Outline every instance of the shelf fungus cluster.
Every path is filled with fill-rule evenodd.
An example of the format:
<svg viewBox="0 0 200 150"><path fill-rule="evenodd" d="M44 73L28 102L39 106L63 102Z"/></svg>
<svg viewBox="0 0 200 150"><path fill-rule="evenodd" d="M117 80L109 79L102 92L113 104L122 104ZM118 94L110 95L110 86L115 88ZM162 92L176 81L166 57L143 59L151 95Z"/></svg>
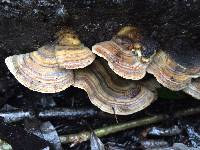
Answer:
<svg viewBox="0 0 200 150"><path fill-rule="evenodd" d="M73 69L83 68L87 66L93 62L96 56L91 52L89 48L85 47L80 41L77 36L73 31L69 30L65 30L58 33L58 40L54 42L54 44L44 46L35 51L25 54L16 55L6 58L5 62L7 66L10 71L21 84L25 86L34 91L45 93L52 93L59 92L66 89L74 83L74 78Z"/></svg>
<svg viewBox="0 0 200 150"><path fill-rule="evenodd" d="M99 56L102 57L107 60L110 67L111 68L112 68L115 73L122 77L127 79L138 80L144 77L146 73L146 70L152 58L155 54L156 50L160 49L159 48L158 43L144 34L145 35L142 35L143 31L140 31L137 27L128 26L123 28L109 41L107 41L95 44L92 48L92 51Z"/></svg>
<svg viewBox="0 0 200 150"><path fill-rule="evenodd" d="M152 61L146 71L154 75L159 82L164 86L174 91L177 91L182 90L188 87L188 86L191 82L192 78L198 78L200 75L200 66L192 65L188 66L180 63L170 55L168 51L173 51L171 52L175 53L182 50L183 51L190 51L193 49L186 42L188 41L186 41L174 39L175 40L167 41L164 47L165 51L163 50L158 51L154 58L153 56Z"/></svg>
<svg viewBox="0 0 200 150"><path fill-rule="evenodd" d="M6 58L5 63L10 71L20 83L32 90L44 93L53 93L62 91L71 86L80 88L86 91L91 102L102 110L109 113L114 114L127 115L142 110L153 102L157 97L155 88L148 88L154 86L149 86L142 81L135 81L143 78L147 72L154 75L159 83L168 88L174 91L182 90L197 99L200 99L200 70L200 66L190 67L185 67L179 63L164 50L164 48L160 48L159 44L150 36L143 31L135 27L128 26L121 29L111 40L95 44L92 48L92 51L81 43L77 35L72 30L65 30L57 34L57 39L53 44L44 46L35 51L25 54L16 55ZM184 46L177 46L176 40L174 43L170 45L173 49L178 47L184 49ZM101 58L95 60L95 54L101 57Z"/></svg>
<svg viewBox="0 0 200 150"><path fill-rule="evenodd" d="M168 88L171 90L176 91L182 90L187 87L187 86L191 81L192 76L188 75L185 68L182 66L176 63L168 54L163 51L159 51L153 59L148 68L147 67L147 72L154 75L159 83Z"/></svg>
<svg viewBox="0 0 200 150"><path fill-rule="evenodd" d="M192 51L192 47L185 41L175 39L168 42L166 42L165 51L161 50L156 53L147 69L147 72L152 74L156 77L157 81L161 83L164 86L174 91L178 91L182 90L186 93L192 96L197 99L200 99L200 65L184 65L180 63L167 52L171 49L171 51L176 53L179 48L179 51Z"/></svg>
<svg viewBox="0 0 200 150"><path fill-rule="evenodd" d="M200 66L196 67L185 67L179 63L168 54L166 49L171 49L175 51L178 48L182 50L188 50L192 47L190 47L186 49L185 44L180 44L180 42L176 40L172 42L166 41L167 45L165 48L161 48L158 43L149 36L142 31L137 28L130 26L128 26L121 29L110 41L106 41L95 44L92 48L92 51L99 56L105 59L108 63L115 73L122 77L127 79L138 80L143 78L147 72L154 75L159 83L173 91L177 91L181 90L188 91L189 86L191 90L191 88L194 83L191 83L191 79L200 77ZM191 93L190 91L186 93Z"/></svg>
<svg viewBox="0 0 200 150"><path fill-rule="evenodd" d="M122 78L117 75L108 67L107 63L104 62L99 60L95 60L91 65L83 69L75 70L75 82L74 86L85 90L87 93L92 103L104 111L113 114L117 114L124 115L131 114L135 112L139 111L150 105L156 98L156 94L155 91L151 91L146 87L136 81L128 80Z"/></svg>

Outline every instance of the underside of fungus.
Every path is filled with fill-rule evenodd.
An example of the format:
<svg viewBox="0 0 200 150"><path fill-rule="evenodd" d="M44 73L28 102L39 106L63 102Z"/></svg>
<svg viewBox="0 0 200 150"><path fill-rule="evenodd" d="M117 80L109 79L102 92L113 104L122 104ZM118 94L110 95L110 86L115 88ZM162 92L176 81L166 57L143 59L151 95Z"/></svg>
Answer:
<svg viewBox="0 0 200 150"><path fill-rule="evenodd" d="M158 49L158 43L153 40L145 35L143 36L141 30L140 32L138 28L130 26L128 26L123 28L109 41L107 41L95 44L92 48L92 51L99 56L102 57L107 60L110 67L115 73L122 77L127 79L138 80L144 77L146 73L146 69L150 62L152 57Z"/></svg>
<svg viewBox="0 0 200 150"><path fill-rule="evenodd" d="M83 68L89 65L93 62L95 58L95 54L93 54L91 50L83 45L78 38L78 37L75 33L70 30L63 30L63 31L58 33L58 39L57 44L53 46L53 50L55 53L55 59L56 59L59 66L60 67L68 69L74 69Z"/></svg>
<svg viewBox="0 0 200 150"><path fill-rule="evenodd" d="M182 66L178 64L173 60L171 58L169 55L162 51L159 51L154 57L151 63L148 67L147 70L147 72L152 74L156 77L157 81L161 83L164 86L174 91L178 91L183 89L187 87L187 85L191 82L192 76L188 75L185 68Z"/></svg>
<svg viewBox="0 0 200 150"><path fill-rule="evenodd" d="M118 76L108 67L107 63L106 63L101 60L95 60L91 65L83 69L75 70L75 82L74 86L83 89L87 92L88 96L92 103L104 111L112 114L127 115L139 111L143 109L152 103L156 98L156 94L140 84L136 81L128 80L122 78Z"/></svg>
<svg viewBox="0 0 200 150"><path fill-rule="evenodd" d="M163 45L164 50L162 50L158 51L152 59L152 60L147 69L147 72L152 74L156 77L157 81L161 83L164 86L174 91L177 91L185 89L191 82L192 78L196 78L199 77L200 67L200 65L196 64L192 64L193 60L190 60L183 65L183 63L180 63L185 60L181 60L183 56L178 56L182 54L181 50L182 51L191 51L192 54L193 48L187 41L180 39L171 39L173 40L166 41L164 45Z"/></svg>
<svg viewBox="0 0 200 150"><path fill-rule="evenodd" d="M74 83L74 78L73 71L62 68L47 66L45 66L41 65L41 61L39 64L38 61L33 54L35 54L35 52L31 52L33 53L22 54L20 55L16 55L8 57L5 61L7 66L10 71L21 84L34 91L36 91L44 93L55 93L64 90Z"/></svg>
<svg viewBox="0 0 200 150"><path fill-rule="evenodd" d="M198 79L193 79L192 81L183 91L188 94L197 99L200 99L200 78L196 78Z"/></svg>
<svg viewBox="0 0 200 150"><path fill-rule="evenodd" d="M46 45L40 48L36 51L25 54L10 56L5 61L7 66L10 71L16 78L20 83L32 90L44 93L52 93L59 92L63 90L72 85L74 81L74 77L72 69L84 68L89 65L94 61L95 57L91 50L83 45L80 41L77 36L73 31L69 30L64 30L58 34L58 39L55 43L50 45Z"/></svg>

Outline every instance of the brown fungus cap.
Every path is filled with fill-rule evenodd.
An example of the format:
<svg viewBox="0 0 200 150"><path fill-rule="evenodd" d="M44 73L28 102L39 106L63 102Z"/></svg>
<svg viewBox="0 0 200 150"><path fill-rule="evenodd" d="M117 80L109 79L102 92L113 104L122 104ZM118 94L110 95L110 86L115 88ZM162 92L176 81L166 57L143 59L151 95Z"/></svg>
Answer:
<svg viewBox="0 0 200 150"><path fill-rule="evenodd" d="M147 69L147 72L152 74L156 77L157 81L163 85L164 86L174 91L178 91L183 89L187 87L187 86L191 81L192 77L191 76L187 74L186 70L187 69L182 66L178 64L167 54L163 51L159 51L153 59L151 63Z"/></svg>
<svg viewBox="0 0 200 150"><path fill-rule="evenodd" d="M177 91L182 90L187 87L190 83L192 78L196 78L199 77L200 67L196 62L195 64L195 60L189 60L192 59L191 56L180 56L180 55L185 53L186 54L193 53L193 49L186 40L174 39L172 40L166 41L163 47L164 49L156 53L146 71L154 75L158 81L159 82L164 86L174 91ZM187 57L187 62L183 59Z"/></svg>
<svg viewBox="0 0 200 150"><path fill-rule="evenodd" d="M191 82L183 91L188 94L195 98L200 100L200 78L196 78L198 79L193 79Z"/></svg>
<svg viewBox="0 0 200 150"><path fill-rule="evenodd" d="M45 61L45 63L41 61L44 59L40 59L37 58L38 54L37 52L34 52L30 53L11 56L6 58L5 62L7 66L10 71L21 84L34 91L37 91L43 93L55 93L64 90L74 83L74 76L72 70L68 70L63 68L53 67L53 63L49 62L50 63L48 66L47 60L43 60Z"/></svg>
<svg viewBox="0 0 200 150"><path fill-rule="evenodd" d="M146 69L150 62L152 57L159 48L158 43L153 40L154 39L149 38L148 39L146 35L142 35L143 32L138 30L138 28L130 26L128 26L123 28L109 41L98 43L92 47L92 51L99 56L102 57L107 60L110 67L115 73L122 77L127 79L138 80L144 77L146 73Z"/></svg>
<svg viewBox="0 0 200 150"><path fill-rule="evenodd" d="M10 56L5 61L7 66L10 71L16 78L20 83L32 90L44 93L52 93L59 92L69 87L74 82L74 78L73 71L68 69L74 69L83 68L89 65L94 61L95 57L91 50L90 50L81 43L77 36L73 31L69 30L63 30L58 33L58 40L52 45L46 45L33 52L25 54Z"/></svg>
<svg viewBox="0 0 200 150"><path fill-rule="evenodd" d="M95 58L95 54L93 54L91 50L83 45L78 38L78 37L73 31L65 29L57 33L57 40L55 44L47 45L43 46L36 51L31 54L35 56L36 61L42 65L47 66L64 68L69 69L74 69L83 68L89 65L93 62Z"/></svg>
<svg viewBox="0 0 200 150"><path fill-rule="evenodd" d="M108 67L107 63L106 63L101 60L95 60L91 65L83 69L75 70L75 82L74 86L85 90L87 93L91 102L102 110L109 113L113 114L126 115L134 113L139 111L150 105L156 98L156 94L140 84L136 81L128 80L122 78L118 76Z"/></svg>
<svg viewBox="0 0 200 150"><path fill-rule="evenodd" d="M179 64L187 69L188 74L193 75L193 76L198 74L199 72L200 74L200 62L199 60L200 56L200 52L198 43L193 40L190 38L183 37L178 38L177 37L173 38L170 38L172 39L168 40L163 44L162 48L166 53L170 55L171 58L177 62L177 64Z"/></svg>
<svg viewBox="0 0 200 150"><path fill-rule="evenodd" d="M78 37L73 31L69 30L63 30L57 34L58 38L57 44L53 46L53 47L55 54L55 58L60 67L68 69L74 69L83 68L89 65L93 62L95 58L95 54L93 54L91 50L83 45L78 38Z"/></svg>

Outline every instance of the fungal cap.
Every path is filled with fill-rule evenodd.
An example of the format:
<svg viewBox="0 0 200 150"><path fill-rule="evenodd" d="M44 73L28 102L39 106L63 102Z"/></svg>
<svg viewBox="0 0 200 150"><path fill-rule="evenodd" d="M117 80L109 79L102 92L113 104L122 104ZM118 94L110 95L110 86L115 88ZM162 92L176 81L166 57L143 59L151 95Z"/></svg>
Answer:
<svg viewBox="0 0 200 150"><path fill-rule="evenodd" d="M36 58L37 59L41 62L41 65L50 65L50 64L55 67L57 67L69 69L74 69L83 68L89 65L93 62L95 58L95 54L93 54L91 50L79 42L78 36L75 35L73 31L69 30L62 30L57 34L58 38L58 40L56 44L54 45L46 45L38 49L33 55L37 55Z"/></svg>
<svg viewBox="0 0 200 150"><path fill-rule="evenodd" d="M115 73L122 77L127 79L138 80L144 77L146 73L146 69L155 53L158 49L158 45L154 40L149 37L143 36L141 32L138 28L130 26L128 26L123 28L109 41L107 41L95 44L92 48L93 53L97 54L98 56L102 57L107 60L110 67Z"/></svg>
<svg viewBox="0 0 200 150"><path fill-rule="evenodd" d="M102 57L107 60L110 67L115 73L122 77L127 79L138 80L144 77L146 73L146 69L148 65L148 63L144 63L141 58L136 56L129 50L127 50L120 45L116 43L117 42L111 40L111 41L102 42L97 44L92 47L92 51L99 56Z"/></svg>
<svg viewBox="0 0 200 150"><path fill-rule="evenodd" d="M133 26L126 26L122 28L121 28L117 34L116 36L123 37L125 37L134 41L137 40L139 41L142 37L142 35L140 33L139 29Z"/></svg>
<svg viewBox="0 0 200 150"><path fill-rule="evenodd" d="M104 111L113 114L126 115L134 113L139 111L143 109L152 103L156 98L156 94L145 87L139 84L135 81L126 80L118 76L108 67L106 63L99 60L95 60L91 65L83 69L77 70L75 70L75 82L74 86L83 89L87 92L88 96L92 103Z"/></svg>
<svg viewBox="0 0 200 150"><path fill-rule="evenodd" d="M81 42L78 37L75 33L75 32L69 29L64 29L60 31L57 33L58 40L58 44L60 45L75 46L76 46L81 44Z"/></svg>
<svg viewBox="0 0 200 150"><path fill-rule="evenodd" d="M72 69L84 68L85 67L89 65L95 60L95 56L90 49L82 45L76 46L71 46L73 47L67 46L63 46L57 45L59 46L55 46L55 54L57 61L57 62L61 68Z"/></svg>
<svg viewBox="0 0 200 150"><path fill-rule="evenodd" d="M85 67L89 65L94 61L95 57L95 56L89 48L84 46L79 39L75 32L69 29L64 29L57 33L58 39L57 43L54 47L55 55L57 62L61 68L72 69L84 68Z"/></svg>
<svg viewBox="0 0 200 150"><path fill-rule="evenodd" d="M187 73L187 69L180 65L175 62L168 54L161 50L155 56L150 64L147 69L147 72L152 74L156 77L157 81L163 85L164 86L174 91L178 91L184 89L191 81L192 76L188 75Z"/></svg>
<svg viewBox="0 0 200 150"><path fill-rule="evenodd" d="M53 46L51 45L47 45L43 46L36 51L31 52L30 55L32 59L33 57L33 60L42 66L53 67L59 67L57 60L55 56L55 51Z"/></svg>
<svg viewBox="0 0 200 150"><path fill-rule="evenodd" d="M34 91L37 91L43 93L54 93L62 91L69 87L69 86L73 84L74 80L74 76L72 71L55 67L49 66L47 66L47 64L44 66L39 63L38 64L38 58L36 62L34 55L33 57L33 51L32 53L10 56L5 59L5 62L7 66L10 71L21 84L30 89Z"/></svg>
<svg viewBox="0 0 200 150"><path fill-rule="evenodd" d="M200 100L200 78L196 78L198 79L193 79L189 85L183 90L184 92L190 95L196 99Z"/></svg>

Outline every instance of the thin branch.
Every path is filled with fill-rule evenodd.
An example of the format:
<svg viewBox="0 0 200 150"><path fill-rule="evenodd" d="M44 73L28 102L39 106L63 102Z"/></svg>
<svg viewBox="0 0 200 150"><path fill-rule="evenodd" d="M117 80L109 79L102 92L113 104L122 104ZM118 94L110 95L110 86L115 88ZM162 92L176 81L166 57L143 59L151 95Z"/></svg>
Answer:
<svg viewBox="0 0 200 150"><path fill-rule="evenodd" d="M162 115L155 115L150 117L146 117L141 119L135 120L126 123L116 124L118 125L113 125L106 127L93 130L98 137L101 137L114 133L121 131L122 131L133 128L151 124L160 122L168 119L172 117L171 116L164 114L160 114ZM84 131L86 132L81 132L77 134L73 134L65 135L60 136L61 143L80 143L89 139L90 139L91 133L90 131ZM173 117L176 118L178 118L196 114L200 113L200 107L196 108L192 108L176 112Z"/></svg>
<svg viewBox="0 0 200 150"><path fill-rule="evenodd" d="M92 117L98 114L98 111L94 110L96 109L88 108L83 108L75 109L59 108L53 108L55 109L50 109L42 111L38 113L39 118L61 118L74 119L83 118Z"/></svg>
<svg viewBox="0 0 200 150"><path fill-rule="evenodd" d="M32 110L24 110L20 109L12 110L0 111L0 117L3 118L3 121L9 123L19 121L24 119L27 118L31 119L32 118L37 117L41 119L50 119L54 118L61 119L72 119L87 118L97 116L99 112L97 110L90 108L71 109L64 108L52 108L54 109L43 110L36 112Z"/></svg>

